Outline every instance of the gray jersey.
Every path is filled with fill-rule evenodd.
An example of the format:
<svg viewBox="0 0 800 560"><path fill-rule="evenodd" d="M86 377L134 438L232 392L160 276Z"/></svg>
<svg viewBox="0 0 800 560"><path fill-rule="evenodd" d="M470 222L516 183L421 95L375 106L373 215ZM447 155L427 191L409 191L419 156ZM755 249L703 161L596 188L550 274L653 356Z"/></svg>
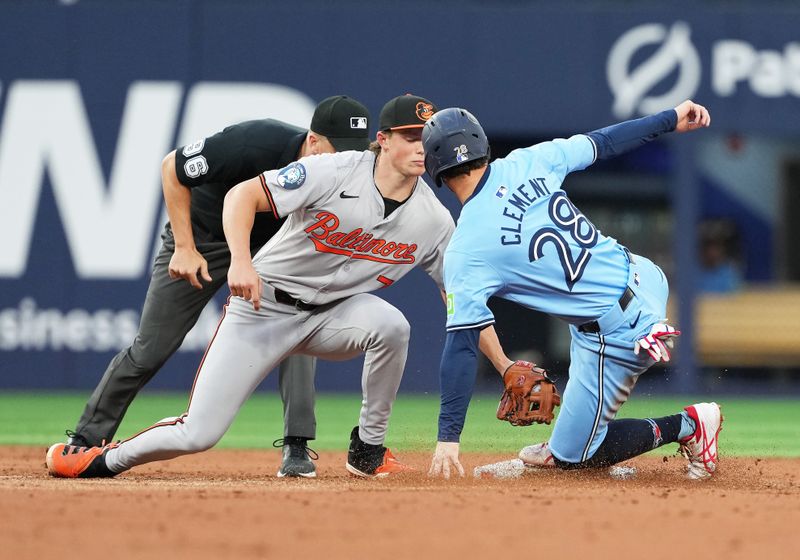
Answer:
<svg viewBox="0 0 800 560"><path fill-rule="evenodd" d="M443 253L455 226L451 217L425 182L419 179L409 199L384 219L384 201L373 180L375 157L371 152L347 152L304 158L278 171L266 171L260 178L275 214L288 220L257 254L252 262L263 281L311 304L322 304L340 300L334 305L305 311L276 301L274 289L264 289L259 310L243 298L231 298L199 369L186 415L165 420L110 450L105 459L107 467L117 473L136 465L209 448L225 433L245 400L279 361L290 355L303 354L331 360L347 360L363 354L362 385L363 397L358 437L367 444L382 445L405 365L411 328L402 313L384 300L366 292L393 283L419 264L442 289Z"/></svg>
<svg viewBox="0 0 800 560"><path fill-rule="evenodd" d="M271 285L311 304L323 304L390 285L406 274L415 266L421 266L443 290L442 269L443 254L454 228L453 218L425 182L419 179L409 199L386 218L383 199L374 182L375 153L369 152L347 152L306 157L280 170L268 171L259 176L276 217L287 217L285 224L255 256L253 262L260 277Z"/></svg>

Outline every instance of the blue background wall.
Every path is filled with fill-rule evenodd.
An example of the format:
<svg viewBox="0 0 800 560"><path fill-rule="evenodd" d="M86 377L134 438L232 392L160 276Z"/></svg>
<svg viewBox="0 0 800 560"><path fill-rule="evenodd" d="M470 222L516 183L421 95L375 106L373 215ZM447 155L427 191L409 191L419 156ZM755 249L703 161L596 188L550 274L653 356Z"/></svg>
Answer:
<svg viewBox="0 0 800 560"><path fill-rule="evenodd" d="M461 105L478 115L491 137L532 139L581 132L674 105L690 96L711 108L715 131L791 136L798 133L800 77L800 11L786 3L695 4L606 2L595 8L582 3L472 2L364 2L174 1L0 2L0 256L0 388L92 388L115 351L132 340L147 284L150 263L164 218L158 172L159 158L194 132L210 133L233 121L270 115L305 125L316 100L344 92L365 102L376 118L385 100L408 91L433 99L439 106ZM406 313L414 328L404 388L435 392L444 310L433 284L422 274L416 274L382 293ZM205 314L198 332L150 385L156 388L189 388L204 343L217 318L218 306ZM320 389L355 389L359 386L358 361L342 365L323 365L317 382ZM81 251L104 255L106 263L77 265ZM90 203L120 213L111 227ZM95 167L105 194L87 190ZM758 234L768 237L771 224L758 217ZM82 137L73 123L88 125L89 137ZM125 197L114 198L115 188L133 201L125 213ZM213 91L234 102L214 104ZM445 192L442 200L455 212L454 200ZM97 245L80 240L93 230ZM735 207L746 224L748 208ZM708 188L725 189L713 180Z"/></svg>

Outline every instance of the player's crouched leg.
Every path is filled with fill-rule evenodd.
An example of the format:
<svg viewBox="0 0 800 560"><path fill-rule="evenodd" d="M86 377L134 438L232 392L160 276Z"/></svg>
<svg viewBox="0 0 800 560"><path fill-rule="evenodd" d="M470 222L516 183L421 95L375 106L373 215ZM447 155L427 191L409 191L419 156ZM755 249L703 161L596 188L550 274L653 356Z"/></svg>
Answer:
<svg viewBox="0 0 800 560"><path fill-rule="evenodd" d="M651 450L666 444L677 442L684 417L680 414L658 418L636 419L624 419L611 421L607 426L605 436L600 444L590 456L583 460L571 461L560 459L558 449L552 449L554 457L554 465L559 468L567 470L575 469L607 467L643 454Z"/></svg>
<svg viewBox="0 0 800 560"><path fill-rule="evenodd" d="M401 312L386 301L371 294L358 294L343 300L330 309L328 313L313 315L310 321L319 320L319 325L306 344L297 348L297 352L332 360L345 360L364 354L362 381L364 400L359 420L361 438L366 444L377 445L384 443L389 418L405 366L410 335L410 325Z"/></svg>
<svg viewBox="0 0 800 560"><path fill-rule="evenodd" d="M219 422L203 421L202 415L195 416L191 414L179 417L166 418L111 449L105 457L106 465L112 472L121 473L139 465L155 461L168 460L184 455L196 453L211 449L221 438L230 424L225 417Z"/></svg>
<svg viewBox="0 0 800 560"><path fill-rule="evenodd" d="M380 307L379 319L373 327L373 348L383 346L389 351L401 354L405 358L410 337L411 326L401 311L387 303L387 304Z"/></svg>
<svg viewBox="0 0 800 560"><path fill-rule="evenodd" d="M202 452L210 449L218 443L226 432L228 426L221 425L213 422L201 422L191 416L191 415L184 418L183 422L175 424L176 433L171 434L172 438L175 443L175 449L180 450L188 454Z"/></svg>
<svg viewBox="0 0 800 560"><path fill-rule="evenodd" d="M402 313L397 309L387 303L381 306L379 316L379 323L375 325L366 349L363 385L364 389L365 405L362 409L359 423L364 441L370 444L382 444L388 427L388 422L405 367L410 336L410 325Z"/></svg>

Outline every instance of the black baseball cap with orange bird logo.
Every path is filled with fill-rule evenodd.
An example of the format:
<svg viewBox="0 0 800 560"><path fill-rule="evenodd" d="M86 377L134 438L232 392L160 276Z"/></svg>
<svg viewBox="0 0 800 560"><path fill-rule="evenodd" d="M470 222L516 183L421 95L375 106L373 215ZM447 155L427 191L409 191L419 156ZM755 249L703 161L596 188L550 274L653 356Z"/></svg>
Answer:
<svg viewBox="0 0 800 560"><path fill-rule="evenodd" d="M392 99L385 104L379 116L379 130L384 132L405 129L422 128L437 110L433 103L423 97L407 94Z"/></svg>

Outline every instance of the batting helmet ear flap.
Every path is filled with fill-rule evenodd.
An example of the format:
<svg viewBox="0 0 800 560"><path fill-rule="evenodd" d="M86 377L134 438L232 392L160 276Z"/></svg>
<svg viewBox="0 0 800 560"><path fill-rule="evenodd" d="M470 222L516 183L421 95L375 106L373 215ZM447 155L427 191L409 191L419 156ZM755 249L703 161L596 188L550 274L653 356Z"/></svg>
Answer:
<svg viewBox="0 0 800 560"><path fill-rule="evenodd" d="M425 168L437 186L441 186L441 173L456 166L488 156L489 152L488 138L476 118L463 108L447 108L436 113L425 124L422 137L425 154Z"/></svg>

